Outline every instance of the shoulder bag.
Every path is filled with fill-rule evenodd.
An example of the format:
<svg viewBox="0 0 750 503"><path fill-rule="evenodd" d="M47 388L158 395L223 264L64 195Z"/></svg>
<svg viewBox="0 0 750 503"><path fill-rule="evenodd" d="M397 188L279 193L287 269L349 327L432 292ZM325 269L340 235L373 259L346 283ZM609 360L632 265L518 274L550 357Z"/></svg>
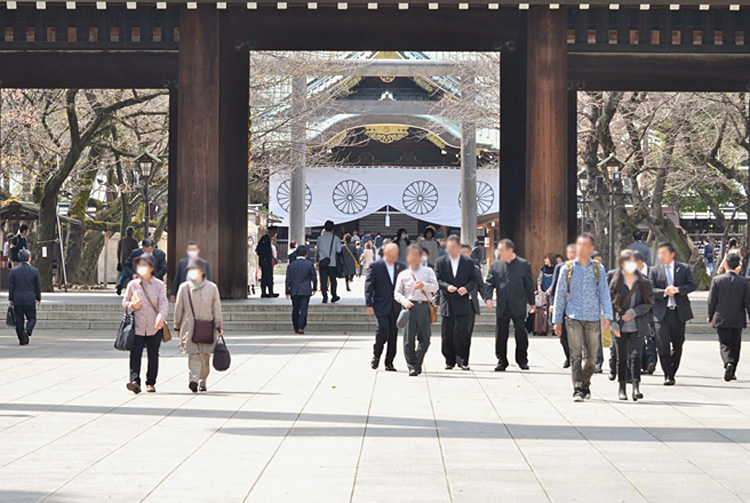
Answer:
<svg viewBox="0 0 750 503"><path fill-rule="evenodd" d="M172 338L171 332L167 322L165 318L161 332L162 330L162 342L169 342ZM157 316L160 314L158 307L153 303L147 293L145 288L142 288L147 301L153 310L156 312Z"/></svg>
<svg viewBox="0 0 750 503"><path fill-rule="evenodd" d="M189 285L186 289L188 295L191 311L194 321L194 328L192 336L192 342L199 344L213 344L214 340L214 333L215 329L213 320L198 320L196 317L192 300L192 297Z"/></svg>

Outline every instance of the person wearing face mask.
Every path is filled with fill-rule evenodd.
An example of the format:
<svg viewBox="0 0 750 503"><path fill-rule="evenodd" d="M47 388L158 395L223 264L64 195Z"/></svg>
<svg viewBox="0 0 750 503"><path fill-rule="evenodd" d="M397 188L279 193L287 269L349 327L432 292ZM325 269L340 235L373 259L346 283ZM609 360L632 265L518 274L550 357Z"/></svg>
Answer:
<svg viewBox="0 0 750 503"><path fill-rule="evenodd" d="M406 262L406 257L407 249L411 242L410 242L408 234L405 228L400 228L397 232L395 239L395 243L399 246L399 262Z"/></svg>
<svg viewBox="0 0 750 503"><path fill-rule="evenodd" d="M198 258L200 254L200 249L198 243L195 241L189 241L186 250L186 257L181 259L179 262L177 271L174 279L171 285L171 294L170 298L171 302L175 302L179 286L187 280L187 268L190 260ZM205 277L210 280L210 264L205 260Z"/></svg>
<svg viewBox="0 0 750 503"><path fill-rule="evenodd" d="M223 335L223 320L219 290L217 285L207 279L206 261L198 257L194 257L189 260L186 270L188 280L180 285L178 290L175 308L175 330L180 343L181 352L188 355L189 389L194 393L207 391L207 380L210 370L210 356L213 352L218 336ZM209 343L193 342L194 329L196 320L213 321L213 341Z"/></svg>
<svg viewBox="0 0 750 503"><path fill-rule="evenodd" d="M141 243L141 248L133 250L123 266L123 270L126 271L128 280L137 279L138 275L134 268L138 258L144 254L150 254L154 260L155 269L152 275L163 281L165 275L167 270L167 264L165 252L155 247L155 242L151 239L144 239Z"/></svg>
<svg viewBox="0 0 750 503"><path fill-rule="evenodd" d="M634 402L644 397L639 389L640 375L640 360L645 336L649 331L649 315L653 304L651 287L649 281L638 270L638 265L632 250L626 249L621 252L618 263L619 267L611 278L610 287L614 317L611 326L612 333L615 338L617 361L617 374L619 389L618 396L620 400L628 400L626 391L628 368L632 376L632 398Z"/></svg>
<svg viewBox="0 0 750 503"><path fill-rule="evenodd" d="M127 310L133 313L135 324L135 342L130 352L130 379L126 386L128 390L136 394L141 393L141 379L140 375L142 355L145 346L147 353L148 364L146 380L146 387L148 392L156 392L155 387L159 365L159 350L163 335L163 329L169 310L165 284L154 275L156 268L156 261L151 253L143 253L133 262L137 277L129 283L121 305Z"/></svg>

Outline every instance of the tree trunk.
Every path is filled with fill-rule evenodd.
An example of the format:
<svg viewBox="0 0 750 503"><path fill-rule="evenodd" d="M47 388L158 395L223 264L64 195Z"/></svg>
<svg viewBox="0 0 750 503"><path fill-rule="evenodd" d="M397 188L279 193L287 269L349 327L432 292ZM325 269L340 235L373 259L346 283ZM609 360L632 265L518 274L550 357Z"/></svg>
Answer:
<svg viewBox="0 0 750 503"><path fill-rule="evenodd" d="M45 195L40 202L40 208L38 226L38 247L35 261L40 272L42 292L54 292L52 277L53 267L53 257L57 244L55 240L56 232L56 225L57 197L56 192L52 195ZM45 246L47 249L46 257L43 256L42 250Z"/></svg>

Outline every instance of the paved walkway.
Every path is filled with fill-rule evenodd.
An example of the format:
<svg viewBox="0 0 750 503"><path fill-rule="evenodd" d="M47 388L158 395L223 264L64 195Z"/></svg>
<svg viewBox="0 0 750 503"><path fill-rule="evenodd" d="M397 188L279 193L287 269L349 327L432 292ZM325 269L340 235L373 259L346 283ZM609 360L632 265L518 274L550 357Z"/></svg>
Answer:
<svg viewBox="0 0 750 503"><path fill-rule="evenodd" d="M530 372L493 373L493 339L479 337L474 340L471 372L443 371L437 337L428 355L427 372L417 379L406 376L400 349L397 374L369 370L370 335L266 336L230 336L233 365L227 373L211 373L208 394L194 395L186 387L186 361L173 342L164 347L157 394L130 395L125 391L126 355L113 350L110 332L39 331L28 347L17 347L9 330L0 331L0 501L5 502L285 502L480 502L613 501L750 501L750 371L740 366L738 382L723 383L717 343L708 337L691 336L676 387L664 388L659 375L645 378L645 400L636 403L616 401L616 386L601 375L595 376L592 402L573 404L568 376L559 366L563 356L558 342L551 337L531 340Z"/></svg>

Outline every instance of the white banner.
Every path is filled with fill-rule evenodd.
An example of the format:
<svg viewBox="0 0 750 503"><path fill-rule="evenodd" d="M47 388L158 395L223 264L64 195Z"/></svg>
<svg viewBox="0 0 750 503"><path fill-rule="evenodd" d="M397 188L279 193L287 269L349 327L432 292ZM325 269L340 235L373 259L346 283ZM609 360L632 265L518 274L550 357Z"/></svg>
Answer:
<svg viewBox="0 0 750 503"><path fill-rule="evenodd" d="M322 226L326 220L342 223L359 219L375 212L388 205L415 218L436 224L457 227L461 225L460 202L461 172L459 168L434 167L312 167L306 168L306 227ZM499 171L495 169L478 169L477 184L478 215L499 212ZM289 193L289 173L271 175L269 201L270 211L282 219L279 225L288 227Z"/></svg>

